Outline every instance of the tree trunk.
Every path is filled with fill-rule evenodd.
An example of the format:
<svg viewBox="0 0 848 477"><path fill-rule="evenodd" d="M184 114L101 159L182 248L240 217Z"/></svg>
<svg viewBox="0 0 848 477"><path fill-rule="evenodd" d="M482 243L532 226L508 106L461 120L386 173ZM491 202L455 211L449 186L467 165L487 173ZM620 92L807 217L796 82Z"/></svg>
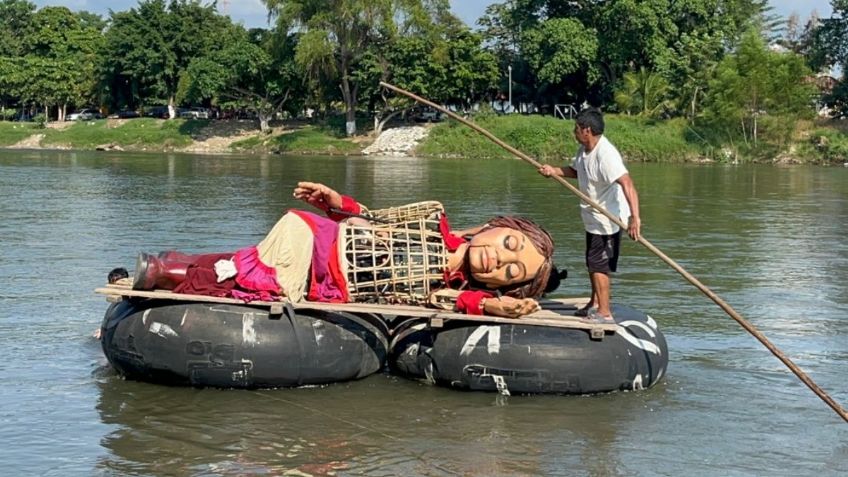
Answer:
<svg viewBox="0 0 848 477"><path fill-rule="evenodd" d="M260 109L258 113L259 123L261 133L265 133L269 131L269 115L265 112Z"/></svg>
<svg viewBox="0 0 848 477"><path fill-rule="evenodd" d="M356 102L355 93L351 89L349 79L345 72L342 77L342 82L341 87L346 109L346 135L350 137L356 134L355 110Z"/></svg>
<svg viewBox="0 0 848 477"><path fill-rule="evenodd" d="M758 113L755 113L753 119L753 133L752 133L754 149L755 148L757 147L757 132L758 126L757 128Z"/></svg>
<svg viewBox="0 0 848 477"><path fill-rule="evenodd" d="M699 87L697 86L696 86L692 97L691 106L691 111L690 122L694 122L696 111L696 104L697 96L699 91Z"/></svg>
<svg viewBox="0 0 848 477"><path fill-rule="evenodd" d="M67 106L66 102L60 106L58 113L58 121L61 122L65 121Z"/></svg>
<svg viewBox="0 0 848 477"><path fill-rule="evenodd" d="M380 120L378 116L375 116L375 136L379 136L387 123L389 121L400 113L408 111L408 109L401 109L388 114L384 119Z"/></svg>
<svg viewBox="0 0 848 477"><path fill-rule="evenodd" d="M177 117L176 115L175 96L171 95L168 100L168 104L169 116L170 119L174 119Z"/></svg>

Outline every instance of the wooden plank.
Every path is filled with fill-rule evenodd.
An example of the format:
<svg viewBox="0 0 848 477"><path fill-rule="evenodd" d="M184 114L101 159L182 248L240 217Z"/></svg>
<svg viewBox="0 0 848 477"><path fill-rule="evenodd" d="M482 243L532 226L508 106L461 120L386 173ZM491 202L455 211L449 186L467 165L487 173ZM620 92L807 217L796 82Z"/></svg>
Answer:
<svg viewBox="0 0 848 477"><path fill-rule="evenodd" d="M458 320L474 322L543 326L593 330L601 332L615 332L618 325L589 323L573 315L578 306L587 303L588 298L574 298L576 299L546 300L539 301L543 310L518 319L481 315L468 315L419 306L354 303L337 304L313 302L290 302L293 309L309 309L333 312L369 313L435 320ZM265 308L278 307L287 301L252 301L247 303L237 299L199 295L180 294L165 290L146 291L134 290L122 284L111 284L104 288L99 288L94 291L102 295L185 301L255 306Z"/></svg>

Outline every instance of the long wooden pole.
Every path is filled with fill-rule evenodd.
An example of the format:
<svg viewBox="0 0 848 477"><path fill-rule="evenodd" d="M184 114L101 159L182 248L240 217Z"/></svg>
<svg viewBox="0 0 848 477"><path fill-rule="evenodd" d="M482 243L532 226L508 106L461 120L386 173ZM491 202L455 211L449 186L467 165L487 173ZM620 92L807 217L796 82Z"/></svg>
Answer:
<svg viewBox="0 0 848 477"><path fill-rule="evenodd" d="M719 306L732 318L764 345L767 349L790 369L801 381L836 412L844 420L848 423L848 412L822 389L790 359L768 340L765 335L746 320L727 303L687 271L646 239L640 236L637 241L665 262ZM474 123L465 119L441 106L395 86L384 82L380 82L381 86L410 98L420 103L431 107L468 126L480 133L496 144L538 169L542 165L517 149L505 143L488 131ZM605 209L563 178L558 176L550 176L555 180L559 182L582 200L600 212L622 228L626 230L627 226L617 217Z"/></svg>

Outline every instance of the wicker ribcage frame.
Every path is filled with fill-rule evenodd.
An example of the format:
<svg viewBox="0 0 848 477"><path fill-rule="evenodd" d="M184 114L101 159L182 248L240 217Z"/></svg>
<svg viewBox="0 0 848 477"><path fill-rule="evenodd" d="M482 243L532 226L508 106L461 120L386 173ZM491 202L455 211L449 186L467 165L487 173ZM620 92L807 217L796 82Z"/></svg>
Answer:
<svg viewBox="0 0 848 477"><path fill-rule="evenodd" d="M426 304L428 298L432 292L444 286L444 272L447 268L448 254L438 225L443 209L439 202L422 202L401 207L371 211L368 214L390 223L346 224L342 227L340 249L343 269L346 273L351 301L358 302L407 304Z"/></svg>

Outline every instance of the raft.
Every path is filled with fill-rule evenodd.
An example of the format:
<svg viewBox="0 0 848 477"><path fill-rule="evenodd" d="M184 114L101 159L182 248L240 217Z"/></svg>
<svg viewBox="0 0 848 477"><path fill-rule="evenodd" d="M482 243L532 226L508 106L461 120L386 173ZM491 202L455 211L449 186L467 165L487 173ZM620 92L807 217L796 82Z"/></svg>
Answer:
<svg viewBox="0 0 848 477"><path fill-rule="evenodd" d="M389 361L394 372L402 375L453 388L474 391L496 391L504 395L533 393L588 394L625 390L638 390L654 386L665 374L668 363L667 344L655 321L648 315L628 307L613 306L616 332L597 338L588 330L576 328L530 326L519 323L482 325L454 322L436 330L419 320L408 320L395 331L390 347Z"/></svg>
<svg viewBox="0 0 848 477"><path fill-rule="evenodd" d="M660 380L668 361L666 342L651 317L623 306L615 309L617 324L592 324L573 316L586 299L540 301L543 310L519 319L458 314L425 307L355 303L337 304L306 302L243 302L233 299L155 291L132 291L127 281L95 290L112 300L101 325L101 343L105 356L118 373L128 379L171 385L232 388L266 388L324 384L359 379L388 368L401 375L459 389L516 393L551 393L580 394L649 387Z"/></svg>

